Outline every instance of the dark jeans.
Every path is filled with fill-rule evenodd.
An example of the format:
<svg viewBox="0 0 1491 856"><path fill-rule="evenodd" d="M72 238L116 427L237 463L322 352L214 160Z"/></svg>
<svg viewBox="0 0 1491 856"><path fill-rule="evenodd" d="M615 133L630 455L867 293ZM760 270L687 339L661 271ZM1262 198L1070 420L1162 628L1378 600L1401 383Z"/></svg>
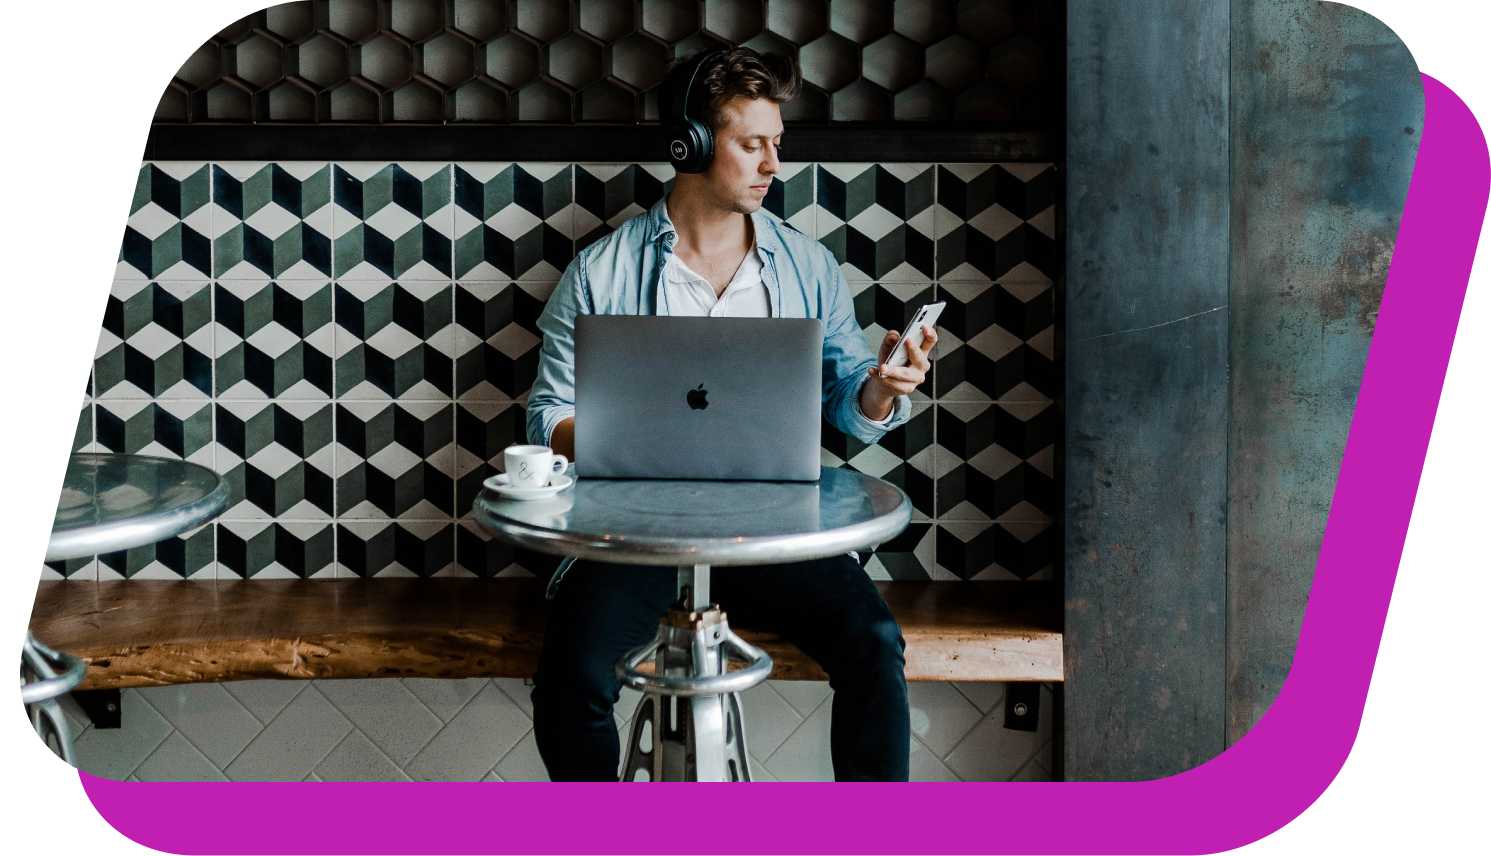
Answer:
<svg viewBox="0 0 1491 856"><path fill-rule="evenodd" d="M904 672L904 642L894 616L862 569L848 555L823 560L777 565L715 568L711 573L711 594L733 624L766 630L787 638L821 665L834 688L830 748L837 781L906 781L909 776L909 707ZM677 568L629 566L579 561L566 572L549 610L545 640L532 694L536 741L551 779L558 781L615 781L620 758L620 742L612 712L621 690L612 667L623 654L655 636L660 616L677 597Z"/></svg>

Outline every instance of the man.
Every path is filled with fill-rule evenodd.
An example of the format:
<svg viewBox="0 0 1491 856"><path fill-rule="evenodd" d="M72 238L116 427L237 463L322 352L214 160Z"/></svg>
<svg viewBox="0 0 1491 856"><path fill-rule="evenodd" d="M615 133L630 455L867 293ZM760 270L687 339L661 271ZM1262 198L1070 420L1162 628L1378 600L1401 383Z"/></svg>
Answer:
<svg viewBox="0 0 1491 856"><path fill-rule="evenodd" d="M800 75L791 59L738 47L709 56L696 71L688 115L706 121L714 133L713 156L702 173L678 173L670 195L579 254L568 267L538 323L545 336L538 373L528 404L528 439L573 458L574 422L573 327L579 313L820 318L824 323L824 414L840 429L868 443L910 419L909 393L927 377L933 330L905 368L884 366L899 337L894 331L882 341L878 362L868 349L840 269L827 248L759 211L779 164L783 128L779 105L799 93ZM712 575L713 594L736 622L781 634L821 664L836 692L831 720L831 750L836 780L908 780L909 716L904 672L904 643L894 617L858 563L848 556L782 565L716 568ZM621 746L612 711L620 692L612 667L620 655L654 637L659 618L676 598L676 569L610 565L579 560L557 582L532 697L537 745L552 780L615 780ZM701 55L694 54L675 62L664 85L663 111L671 111L671 93Z"/></svg>

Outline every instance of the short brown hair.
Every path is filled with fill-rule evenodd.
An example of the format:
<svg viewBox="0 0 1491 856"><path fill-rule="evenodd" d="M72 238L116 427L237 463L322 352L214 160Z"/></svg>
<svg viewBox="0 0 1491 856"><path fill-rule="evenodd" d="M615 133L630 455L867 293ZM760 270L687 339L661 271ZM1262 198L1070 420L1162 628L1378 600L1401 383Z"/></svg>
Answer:
<svg viewBox="0 0 1491 856"><path fill-rule="evenodd" d="M769 52L762 53L744 46L724 50L701 67L695 86L701 87L708 97L703 118L716 134L723 128L722 106L733 98L766 99L779 104L795 99L801 90L801 75L797 65L791 57ZM660 109L664 123L678 119L669 115L671 99L676 87L686 85L687 81L680 80L679 70L711 48L700 48L670 62L661 92Z"/></svg>

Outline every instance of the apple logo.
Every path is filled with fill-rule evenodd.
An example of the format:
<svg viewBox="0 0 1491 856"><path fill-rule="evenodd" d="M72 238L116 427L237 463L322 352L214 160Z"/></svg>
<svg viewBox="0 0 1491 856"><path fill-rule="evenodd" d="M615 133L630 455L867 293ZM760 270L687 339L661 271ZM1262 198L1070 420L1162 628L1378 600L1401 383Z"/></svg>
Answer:
<svg viewBox="0 0 1491 856"><path fill-rule="evenodd" d="M696 410L702 410L708 408L707 392L704 388L704 384L701 383L697 389L691 390L687 393L687 402L691 409Z"/></svg>

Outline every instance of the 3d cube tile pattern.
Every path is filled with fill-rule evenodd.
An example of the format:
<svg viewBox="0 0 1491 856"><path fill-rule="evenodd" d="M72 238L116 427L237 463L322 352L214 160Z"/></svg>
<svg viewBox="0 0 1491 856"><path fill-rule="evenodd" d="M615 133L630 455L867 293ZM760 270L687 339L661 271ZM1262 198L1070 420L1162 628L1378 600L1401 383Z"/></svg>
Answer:
<svg viewBox="0 0 1491 856"><path fill-rule="evenodd" d="M452 325L452 285L448 282L409 280L397 283L345 281L335 287L335 316L336 384L339 398L383 398L448 399L451 393L456 332Z"/></svg>
<svg viewBox="0 0 1491 856"><path fill-rule="evenodd" d="M332 223L337 279L398 279L449 280L451 273L452 212L450 164L411 163L407 164L350 164L333 167L333 200Z"/></svg>
<svg viewBox="0 0 1491 856"><path fill-rule="evenodd" d="M155 122L251 122L258 123L619 122L656 121L657 86L667 60L697 47L746 46L794 55L804 68L804 94L788 111L791 120L819 122L1040 121L1062 102L1056 64L1063 36L1061 8L1050 0L954 3L950 0L836 0L786 3L775 0L583 0L522 0L503 2L419 0L318 0L271 6L229 25L193 52L170 83L157 108Z"/></svg>
<svg viewBox="0 0 1491 856"><path fill-rule="evenodd" d="M99 398L204 398L210 395L212 367L211 290L205 281L178 281L150 282L119 278L114 284L106 306L95 366L94 385Z"/></svg>
<svg viewBox="0 0 1491 856"><path fill-rule="evenodd" d="M217 396L228 398L329 398L332 394L334 335L332 324L332 285L324 280L284 281L230 280L218 282L215 288L215 367Z"/></svg>
<svg viewBox="0 0 1491 856"><path fill-rule="evenodd" d="M146 163L139 171L116 271L116 279L205 279L211 276L211 212L208 207L211 190L208 165L201 163L178 162Z"/></svg>
<svg viewBox="0 0 1491 856"><path fill-rule="evenodd" d="M166 781L548 781L532 732L531 688L518 678L454 680L402 679L249 682L128 689L121 694L122 728L97 730L70 696L63 699L63 712L74 729L73 747L80 769L113 780ZM1003 729L1005 685L997 683L919 683L911 685L911 781L1051 781L1054 696L1050 685L1043 685L1036 732ZM826 682L768 681L742 695L753 774L758 781L831 781L829 731L834 695ZM637 696L626 690L616 708L617 729L625 735ZM397 560L384 567L406 570Z"/></svg>
<svg viewBox="0 0 1491 856"><path fill-rule="evenodd" d="M662 164L442 163L230 163L146 165L142 198L196 206L214 279L116 275L73 447L179 457L213 467L231 483L232 504L210 532L163 560L151 552L53 564L42 571L47 578L91 579L141 575L266 578L396 574L548 577L557 561L491 540L469 522L469 509L484 479L501 469L501 448L523 439L526 403L542 340L536 321L572 255L664 197L674 175ZM869 447L824 425L823 461L889 479L913 499L912 528L859 557L876 579L1042 579L1053 574L1059 496L1055 482L1057 277L1054 255L1026 255L1013 265L988 267L1003 238L1019 227L1055 240L1054 168L1040 164L831 164L788 164L773 182L764 210L838 253L860 325L872 350L928 301L947 301L930 381L914 394L913 420ZM301 249L260 268L222 239L225 224L273 239L300 228ZM331 240L330 274L304 251L312 232ZM979 235L993 240L992 256L967 253ZM394 247L383 257L365 250L384 238Z"/></svg>
<svg viewBox="0 0 1491 856"><path fill-rule="evenodd" d="M214 275L222 279L325 279L331 275L331 170L329 164L278 163L270 164L215 164L212 169L213 197Z"/></svg>
<svg viewBox="0 0 1491 856"><path fill-rule="evenodd" d="M522 279L556 280L574 254L574 217L571 208L574 196L573 166L566 164L458 164L455 168L454 187L456 234L455 265L457 280Z"/></svg>

